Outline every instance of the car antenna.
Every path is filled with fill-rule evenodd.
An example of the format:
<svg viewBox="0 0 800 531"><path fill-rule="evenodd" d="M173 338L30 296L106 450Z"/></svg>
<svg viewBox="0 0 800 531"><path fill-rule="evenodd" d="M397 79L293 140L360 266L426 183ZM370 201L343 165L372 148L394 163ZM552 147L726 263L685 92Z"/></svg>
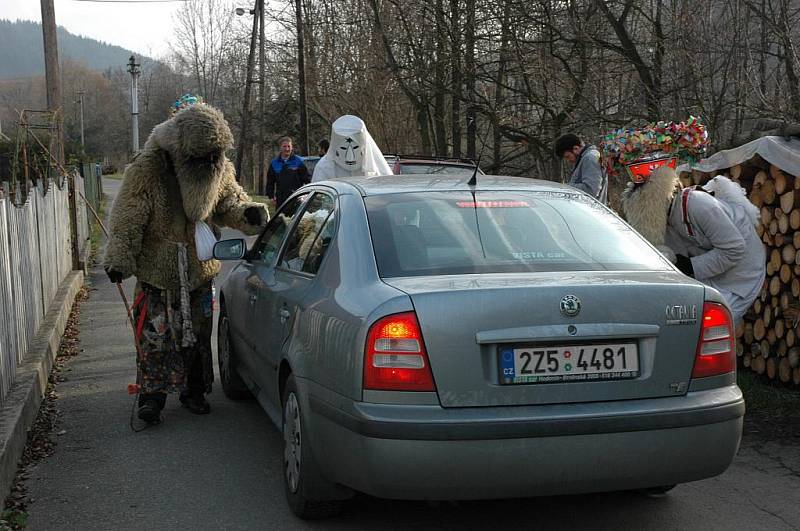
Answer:
<svg viewBox="0 0 800 531"><path fill-rule="evenodd" d="M475 193L475 189L477 184L477 175L482 157L486 144L486 140L488 133L488 127L481 141L481 150L479 154L475 169L471 177L467 183L473 200L472 203L475 217L477 233L483 257L485 260L486 254L480 229L479 218L477 211L477 202Z"/></svg>
<svg viewBox="0 0 800 531"><path fill-rule="evenodd" d="M481 140L481 149L478 155L477 161L475 164L475 168L473 173L467 184L473 191L474 195L474 188L477 183L477 175L480 169L480 163L486 146L486 142L488 135L489 129L487 128ZM472 119L475 120L474 116Z"/></svg>
<svg viewBox="0 0 800 531"><path fill-rule="evenodd" d="M480 156L479 156L475 169L470 179L467 184L472 188L476 187L477 181L477 174L479 170L479 166L481 158Z"/></svg>
<svg viewBox="0 0 800 531"><path fill-rule="evenodd" d="M477 182L476 178L481 157L479 156L473 175L467 183L472 197L472 204L474 212L477 232L478 237L483 257L485 260L486 255L482 237L480 227L479 218L477 210L477 201L475 191Z"/></svg>

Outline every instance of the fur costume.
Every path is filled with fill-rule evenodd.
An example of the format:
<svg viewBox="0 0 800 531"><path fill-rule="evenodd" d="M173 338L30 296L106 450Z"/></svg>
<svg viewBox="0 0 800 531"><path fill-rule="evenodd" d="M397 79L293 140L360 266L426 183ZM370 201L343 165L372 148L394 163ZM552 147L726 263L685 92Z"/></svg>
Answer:
<svg viewBox="0 0 800 531"><path fill-rule="evenodd" d="M200 104L182 110L173 117L155 127L143 149L126 169L122 186L111 213L110 236L105 258L105 268L121 272L125 278L134 275L141 281L162 289L174 290L180 288L177 243L186 243L188 259L188 286L190 290L210 281L219 272L220 264L217 260L199 261L195 247L195 222L205 221L212 226L228 226L249 234L256 234L270 218L265 205L252 202L236 181L233 166L224 154L233 144L233 137L221 112L208 105ZM247 217L258 223L249 223Z"/></svg>
<svg viewBox="0 0 800 531"><path fill-rule="evenodd" d="M653 173L649 180L644 184L637 185L630 181L622 195L622 207L624 216L628 223L673 262L675 262L675 254L665 243L667 228L667 214L676 192L680 190L682 186L677 176L666 168L658 168Z"/></svg>
<svg viewBox="0 0 800 531"><path fill-rule="evenodd" d="M202 395L211 391L213 376L211 349L212 312L212 280L221 267L214 259L202 261L197 256L195 228L202 221L213 227L223 225L256 234L269 218L265 205L253 202L236 182L233 167L224 152L233 145L233 138L221 112L207 105L198 104L181 110L168 120L155 127L143 149L126 169L123 182L111 214L110 234L105 259L105 266L111 280L135 275L138 279L133 311L137 324L137 383L141 386L139 418L151 423L158 419L165 400L164 393L180 391L182 403L195 413L209 413L210 407Z"/></svg>

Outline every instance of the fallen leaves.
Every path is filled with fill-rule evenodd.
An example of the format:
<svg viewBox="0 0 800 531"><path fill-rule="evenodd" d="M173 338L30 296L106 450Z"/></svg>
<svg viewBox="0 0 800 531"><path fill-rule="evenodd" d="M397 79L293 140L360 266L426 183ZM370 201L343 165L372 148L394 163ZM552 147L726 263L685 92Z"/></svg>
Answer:
<svg viewBox="0 0 800 531"><path fill-rule="evenodd" d="M44 396L36 418L28 433L28 438L11 491L4 503L4 507L0 517L0 531L25 529L28 515L27 506L32 500L28 498L25 482L28 476L28 467L53 454L56 444L52 437L54 433L58 436L66 435L66 430L56 431L59 419L59 412L56 406L58 395L56 388L58 383L67 380L62 374L65 363L83 350L79 348L80 338L79 320L80 314L80 306L88 297L88 290L84 287L77 294L70 313L48 381Z"/></svg>

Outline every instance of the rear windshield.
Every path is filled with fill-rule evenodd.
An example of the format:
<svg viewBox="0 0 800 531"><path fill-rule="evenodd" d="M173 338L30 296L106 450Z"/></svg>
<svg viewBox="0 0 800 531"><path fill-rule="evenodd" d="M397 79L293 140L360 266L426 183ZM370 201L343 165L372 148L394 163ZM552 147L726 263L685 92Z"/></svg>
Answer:
<svg viewBox="0 0 800 531"><path fill-rule="evenodd" d="M558 192L476 192L475 198L468 192L432 192L426 193L390 194L365 198L372 239L380 275L385 278L408 276L483 273L613 270L663 270L668 268L665 260L636 233L597 202L581 194Z"/></svg>

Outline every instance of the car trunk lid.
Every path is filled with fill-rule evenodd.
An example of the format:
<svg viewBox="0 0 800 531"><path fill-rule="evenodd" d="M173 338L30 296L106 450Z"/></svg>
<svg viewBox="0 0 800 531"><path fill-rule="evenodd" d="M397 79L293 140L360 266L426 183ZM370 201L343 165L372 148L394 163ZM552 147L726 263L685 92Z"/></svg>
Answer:
<svg viewBox="0 0 800 531"><path fill-rule="evenodd" d="M386 283L407 293L411 298L420 324L441 404L445 407L551 404L647 398L685 394L694 363L704 296L704 287L673 272L568 272L434 276L383 279ZM534 355L528 366L528 383L510 383L507 373L509 365L500 358L515 353L522 355L527 351ZM567 351L572 353L571 373L554 377L530 371L535 368L547 370L547 357L541 354L560 349L559 371L564 374ZM611 376L590 376L598 364L602 367L605 347L617 356L617 366ZM628 366L624 370L619 364L623 358L636 367ZM577 368L579 355L589 371ZM600 357L592 355L595 347L600 347ZM576 301L581 307L575 315L568 315L575 311ZM519 360L515 376L520 376ZM620 357L619 348L627 349Z"/></svg>

